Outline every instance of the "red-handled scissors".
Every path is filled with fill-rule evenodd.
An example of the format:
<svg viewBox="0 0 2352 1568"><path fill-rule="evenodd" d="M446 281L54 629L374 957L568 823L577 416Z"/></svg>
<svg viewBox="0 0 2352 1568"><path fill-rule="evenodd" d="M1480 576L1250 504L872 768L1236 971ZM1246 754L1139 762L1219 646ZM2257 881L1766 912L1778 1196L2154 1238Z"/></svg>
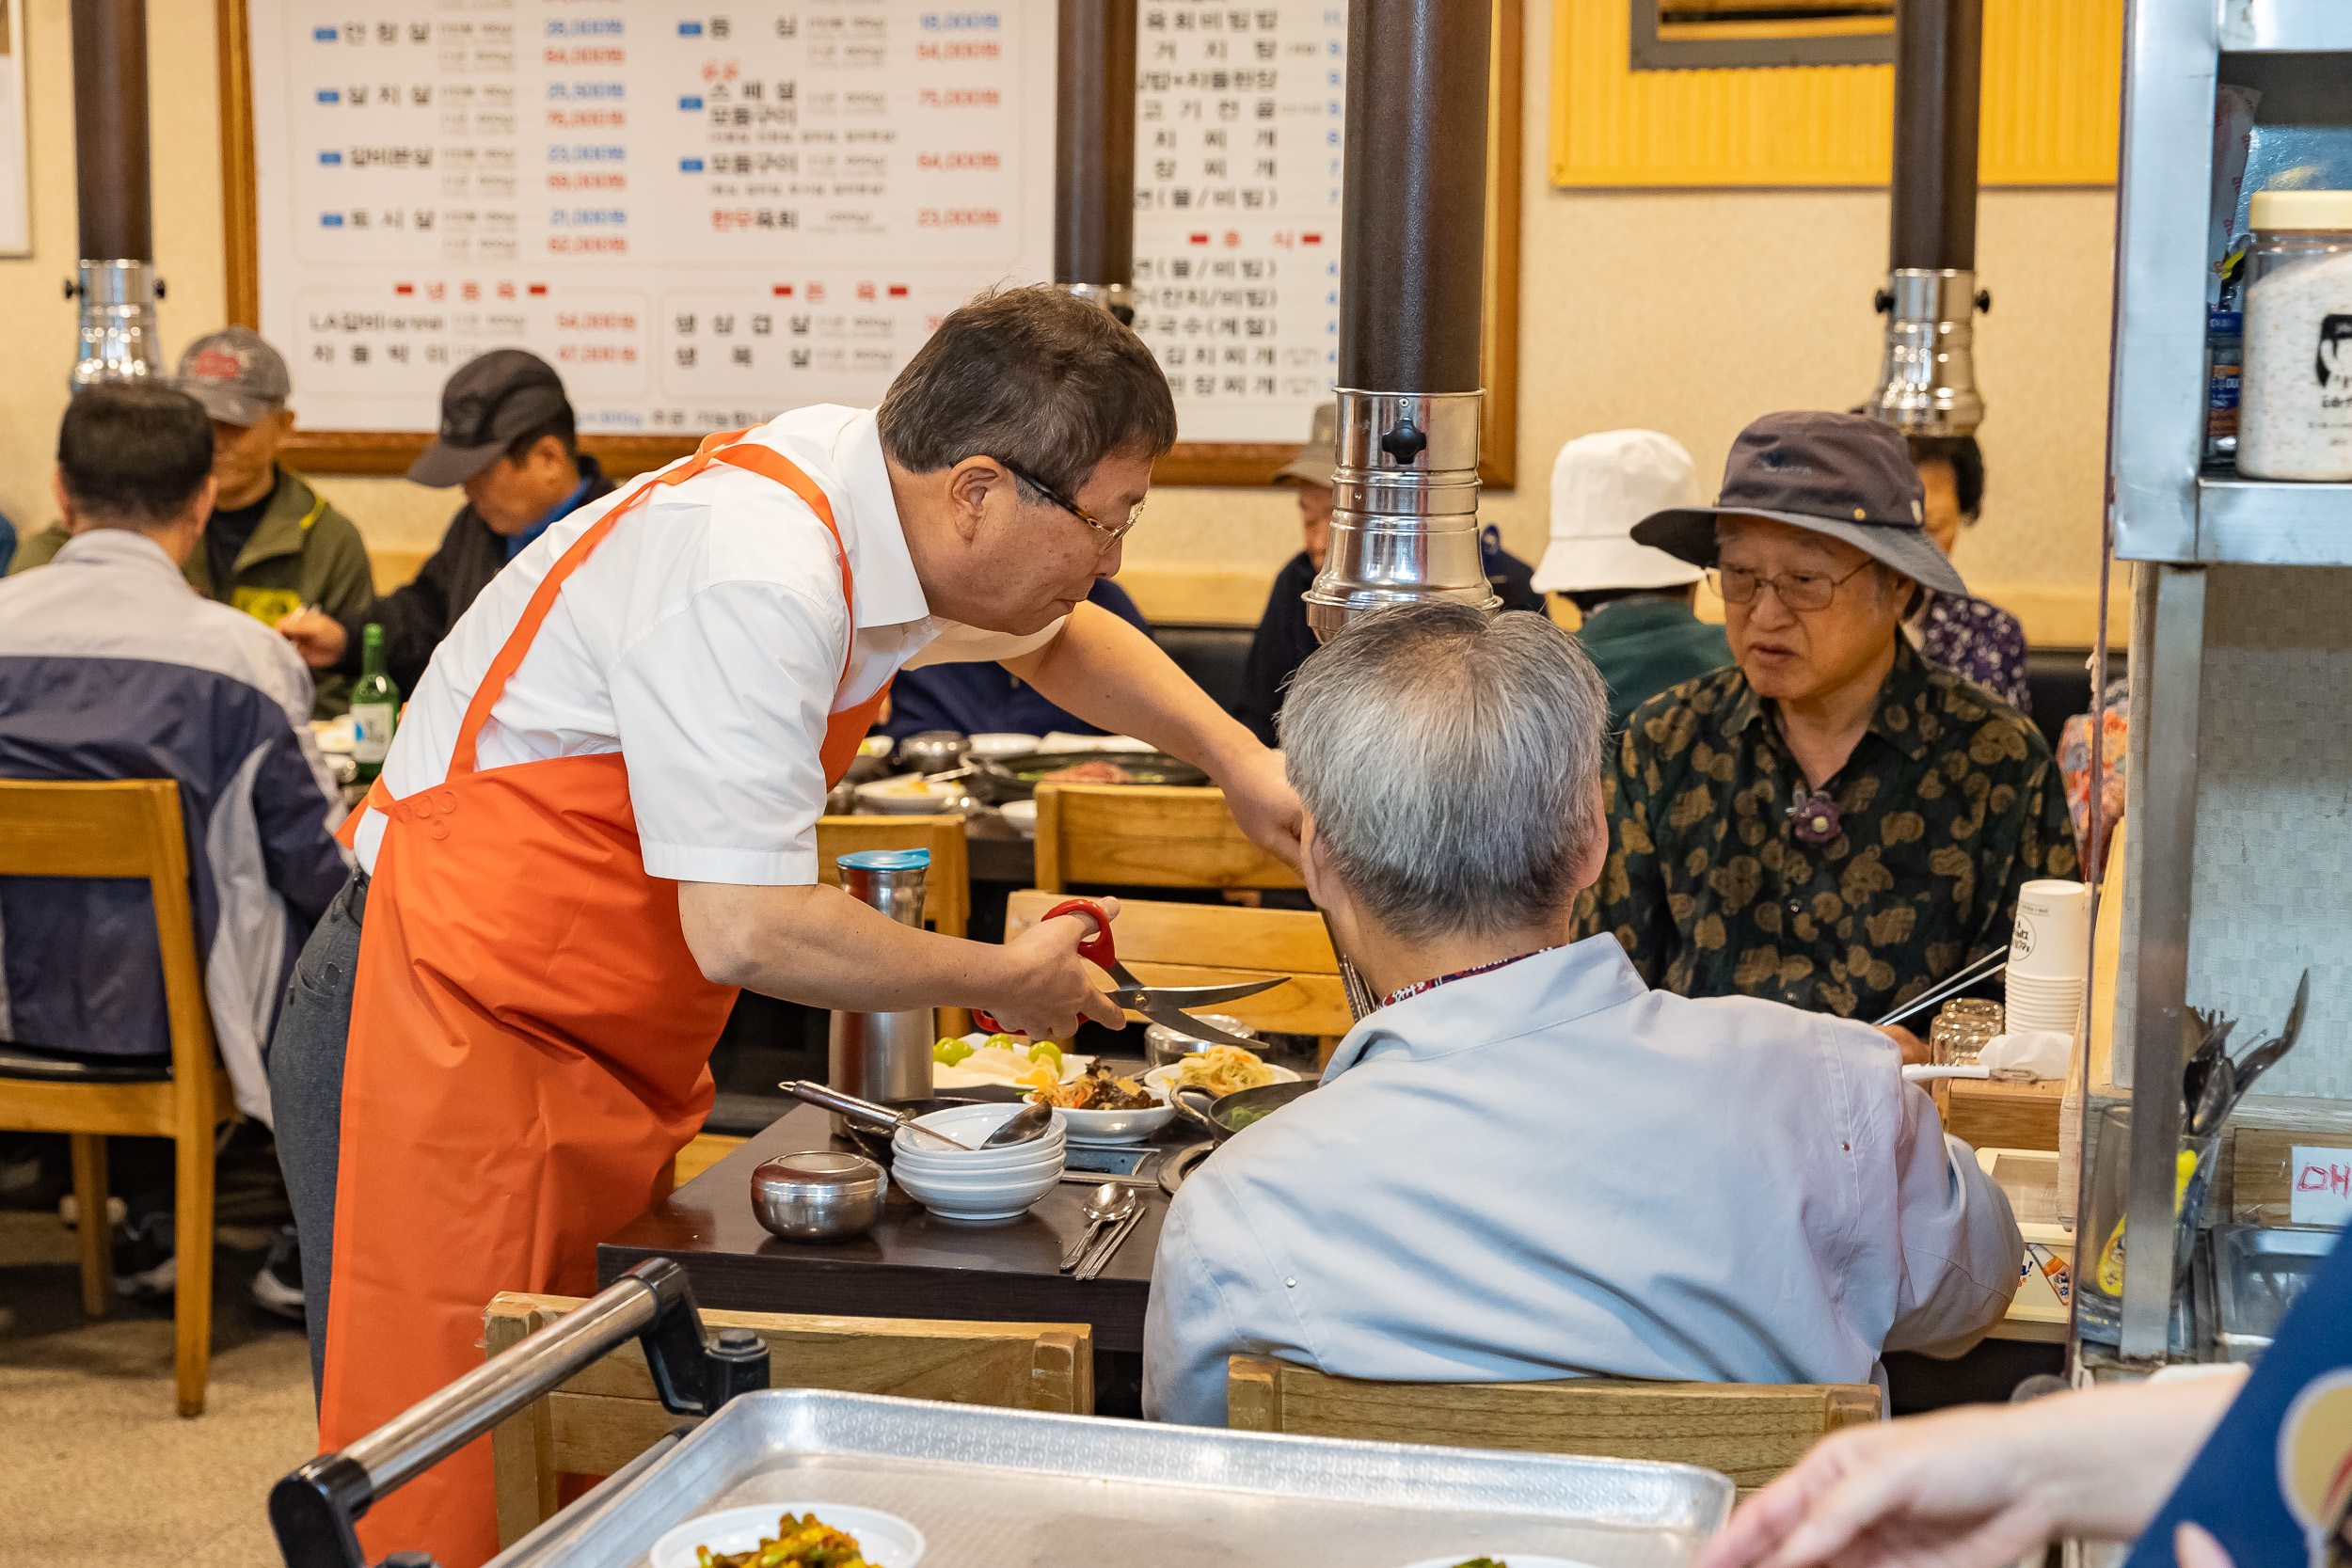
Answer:
<svg viewBox="0 0 2352 1568"><path fill-rule="evenodd" d="M1188 1037L1255 1050L1257 1043L1232 1036L1188 1014L1184 1009L1227 1003L1262 992L1287 981L1282 977L1224 986L1148 988L1117 959L1109 915L1098 902L1073 897L1052 907L1041 919L1048 920L1074 913L1092 921L1095 929L1077 945L1079 955L1106 972L1119 983L1119 988L1105 993L1114 1006L1133 1010ZM979 1025L993 1033L999 1029L992 1016L976 1009L973 1016Z"/></svg>

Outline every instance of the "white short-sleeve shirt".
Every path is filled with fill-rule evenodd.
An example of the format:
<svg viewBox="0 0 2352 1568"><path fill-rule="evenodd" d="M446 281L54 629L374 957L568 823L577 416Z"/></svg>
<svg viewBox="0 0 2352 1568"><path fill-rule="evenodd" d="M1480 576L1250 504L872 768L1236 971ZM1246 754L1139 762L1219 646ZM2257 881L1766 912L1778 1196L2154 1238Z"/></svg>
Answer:
<svg viewBox="0 0 2352 1568"><path fill-rule="evenodd" d="M818 880L815 826L828 794L818 755L830 714L866 701L899 667L1013 657L1051 641L1062 621L1028 637L993 633L931 617L906 547L872 411L820 404L785 414L743 437L786 455L826 493L852 571L855 606L844 606L834 544L813 510L784 485L738 467L716 464L676 485L660 487L621 521L568 578L484 726L476 750L480 769L616 751L623 754L646 870L658 878L749 885L804 885ZM397 799L445 782L458 729L482 678L548 572L584 531L636 490L640 480L557 522L492 580L441 644L407 705L384 768L385 787ZM386 820L370 809L357 834L358 860L372 872Z"/></svg>

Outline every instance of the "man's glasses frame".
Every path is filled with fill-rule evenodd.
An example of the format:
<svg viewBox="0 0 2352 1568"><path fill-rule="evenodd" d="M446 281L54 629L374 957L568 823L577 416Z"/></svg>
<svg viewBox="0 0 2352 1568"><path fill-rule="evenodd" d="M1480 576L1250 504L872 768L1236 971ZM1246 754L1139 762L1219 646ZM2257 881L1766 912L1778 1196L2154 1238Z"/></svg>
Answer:
<svg viewBox="0 0 2352 1568"><path fill-rule="evenodd" d="M1122 523L1112 525L1102 522L1095 515L1032 474L1008 460L996 458L996 462L1022 483L1103 536L1098 547L1099 553L1107 554L1140 521L1145 502L1138 501Z"/></svg>
<svg viewBox="0 0 2352 1568"><path fill-rule="evenodd" d="M1836 589L1877 562L1867 559L1840 578L1812 573L1786 573L1769 577L1740 568L1713 567L1707 572L1710 587L1725 603L1746 605L1754 602L1762 589L1770 587L1786 609L1793 612L1820 610L1832 603ZM1734 594L1734 579L1745 581L1744 591Z"/></svg>

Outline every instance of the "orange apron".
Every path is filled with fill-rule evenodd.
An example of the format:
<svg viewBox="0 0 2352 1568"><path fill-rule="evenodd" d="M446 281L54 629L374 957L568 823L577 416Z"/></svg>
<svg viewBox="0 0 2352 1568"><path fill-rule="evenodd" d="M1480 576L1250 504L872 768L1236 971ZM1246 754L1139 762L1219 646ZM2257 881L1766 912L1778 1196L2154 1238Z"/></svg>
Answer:
<svg viewBox="0 0 2352 1568"><path fill-rule="evenodd" d="M388 817L368 895L345 1068L321 1435L322 1450L338 1449L481 1364L484 1308L498 1291L592 1294L596 1244L656 1201L671 1159L699 1130L714 1096L707 1060L739 992L706 980L680 930L675 883L645 873L622 755L615 752L476 770L477 736L568 576L656 485L674 484L719 461L783 483L809 505L834 539L845 602L853 605L851 570L824 491L772 449L730 443L741 432L710 437L694 459L652 480L584 532L542 580L464 715L445 783L393 800L379 781L369 800ZM475 1568L498 1550L487 1438L450 1458L372 1509L360 1529L371 1558L398 1549L428 1549L448 1568ZM820 755L829 786L845 773L888 688L831 718Z"/></svg>

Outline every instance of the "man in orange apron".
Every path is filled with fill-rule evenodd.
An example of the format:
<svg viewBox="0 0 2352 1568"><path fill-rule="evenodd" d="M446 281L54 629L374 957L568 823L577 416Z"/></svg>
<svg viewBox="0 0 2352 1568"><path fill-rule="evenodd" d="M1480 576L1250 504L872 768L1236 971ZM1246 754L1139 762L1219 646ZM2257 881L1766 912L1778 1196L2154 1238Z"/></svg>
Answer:
<svg viewBox="0 0 2352 1568"><path fill-rule="evenodd" d="M1018 1030L1065 1036L1083 1015L1118 1022L1074 954L1082 922L1052 921L998 948L905 928L818 880L814 825L901 666L995 658L1073 713L1199 763L1224 785L1241 824L1273 851L1295 859L1297 810L1279 760L1180 673L1142 633L1084 601L1096 577L1111 575L1175 422L1166 379L1140 341L1100 309L1046 288L1001 292L949 314L873 412L818 405L705 443L699 454L561 521L492 582L433 657L369 801L347 827L361 867L304 952L271 1059L280 1148L301 1230L325 1449L342 1447L479 1364L482 1310L499 1290L589 1293L596 1244L654 1201L669 1160L698 1130L713 1096L706 1060L741 985L818 1006L862 1010L977 1005ZM370 1552L426 1548L450 1568L472 1568L497 1548L486 1440L414 1481L371 1512L362 1532Z"/></svg>

